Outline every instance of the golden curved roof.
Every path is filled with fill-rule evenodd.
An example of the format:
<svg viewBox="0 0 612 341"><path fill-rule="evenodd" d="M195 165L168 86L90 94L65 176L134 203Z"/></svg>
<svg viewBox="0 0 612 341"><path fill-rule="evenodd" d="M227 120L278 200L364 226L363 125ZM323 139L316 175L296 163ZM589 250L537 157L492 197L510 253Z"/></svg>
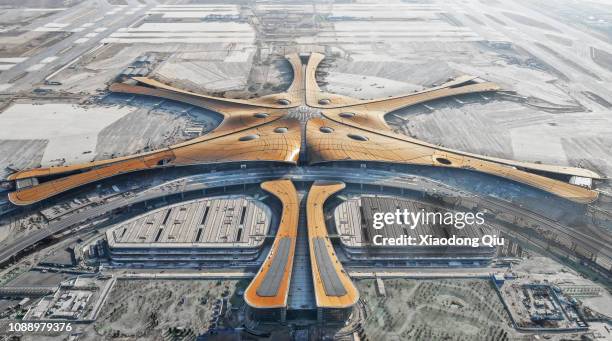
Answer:
<svg viewBox="0 0 612 341"><path fill-rule="evenodd" d="M306 70L306 82L307 86L306 99L307 106L325 109L342 108L350 107L357 110L368 112L372 118L379 117L378 113L384 112L380 118L389 112L405 107L441 98L457 95L471 93L497 91L501 89L497 84L490 82L475 82L478 78L474 76L462 76L436 87L413 93L407 95L393 96L375 99L363 100L326 92L320 89L316 81L316 71L318 66L325 57L325 55L318 53L312 53L309 60ZM388 128L382 119L383 127Z"/></svg>
<svg viewBox="0 0 612 341"><path fill-rule="evenodd" d="M286 91L279 93L251 99L240 99L222 98L222 103L231 104L237 104L251 106L255 106L263 108L275 108L279 109L295 107L302 104L303 90L304 85L302 68L302 64L297 54L287 55L286 58L290 63L292 67L294 76L292 83ZM220 98L196 93L177 88L147 77L134 77L133 79L140 83L156 89L169 91L176 94L182 94L206 100L220 100ZM288 104L282 104L280 100L287 100Z"/></svg>
<svg viewBox="0 0 612 341"><path fill-rule="evenodd" d="M387 162L468 169L506 178L529 185L577 202L586 203L591 202L597 198L597 192L554 179L520 170L510 166L480 158L455 153L430 146L407 141L398 135L380 134L354 127L347 126L325 118L314 118L307 123L306 137L309 160L312 164L333 161L368 161Z"/></svg>
<svg viewBox="0 0 612 341"><path fill-rule="evenodd" d="M472 169L527 184L580 203L591 202L597 198L598 192L534 173L543 172L600 179L600 175L587 169L539 164L490 157L443 148L407 136L396 134L389 128L384 119L389 112L405 107L445 97L471 93L499 91L498 85L470 76L462 76L436 87L402 96L365 100L324 92L317 86L315 73L325 55L312 52L305 66L297 54L286 56L294 72L293 81L286 91L253 99L229 99L200 94L180 89L151 78L136 77L137 85L117 83L110 87L110 91L158 97L186 103L214 111L224 116L221 124L209 134L159 150L135 155L74 165L23 170L9 176L8 180L38 179L31 187L20 188L9 194L10 201L17 205L28 205L82 185L124 173L163 166L176 166L200 163L265 160L295 163L299 155L300 143L299 123L285 117L291 108L304 105L319 109L326 120L319 119L309 122L306 137L310 163L344 160L378 161ZM316 129L322 125L333 126L344 134L321 135ZM356 135L369 135L368 141L346 140L344 135L354 130L361 131ZM291 128L288 133L279 135L273 131L281 126ZM252 141L239 141L237 137L245 135L258 135ZM62 176L66 176L45 182L47 176Z"/></svg>
<svg viewBox="0 0 612 341"><path fill-rule="evenodd" d="M210 138L198 143L181 144L162 150L93 167L89 164L81 165L83 171L9 193L9 199L14 203L20 205L28 205L80 186L121 174L164 166L181 166L198 164L245 161L281 161L291 163L296 163L299 156L301 140L301 133L299 121L291 118L282 118L271 123L214 138ZM287 132L277 132L277 128L287 128Z"/></svg>
<svg viewBox="0 0 612 341"><path fill-rule="evenodd" d="M282 211L278 230L270 252L258 272L245 291L244 296L246 303L251 307L260 309L273 308L285 308L287 304L291 275L292 274L299 215L299 200L297 192L291 180L276 180L262 183L261 187L278 198L282 204Z"/></svg>
<svg viewBox="0 0 612 341"><path fill-rule="evenodd" d="M222 115L223 119L219 126L209 133L203 136L192 139L172 146L167 149L169 149L192 145L227 135L240 132L247 129L270 123L283 117L286 112L281 110L231 104L228 104L218 101L195 99L191 97L166 91L139 86L121 84L112 84L111 90L117 92L146 95L179 101L212 110ZM155 154L160 151L153 151L145 153L73 165L40 168L24 170L11 174L7 179L14 180L36 177L41 177L71 172L109 164L131 159L138 157Z"/></svg>
<svg viewBox="0 0 612 341"><path fill-rule="evenodd" d="M309 248L316 302L317 308L347 308L353 306L359 298L359 293L337 257L329 237L325 221L323 206L328 198L345 187L345 183L339 182L317 181L312 186L308 194L306 211L307 217Z"/></svg>
<svg viewBox="0 0 612 341"><path fill-rule="evenodd" d="M603 179L600 175L588 169L572 167L552 165L519 161L480 155L473 153L465 152L439 146L416 139L405 135L394 133L385 123L384 116L391 111L364 109L361 105L356 107L327 109L322 112L322 116L340 124L365 130L380 135L389 137L451 153L467 156L502 164L538 171L597 179Z"/></svg>

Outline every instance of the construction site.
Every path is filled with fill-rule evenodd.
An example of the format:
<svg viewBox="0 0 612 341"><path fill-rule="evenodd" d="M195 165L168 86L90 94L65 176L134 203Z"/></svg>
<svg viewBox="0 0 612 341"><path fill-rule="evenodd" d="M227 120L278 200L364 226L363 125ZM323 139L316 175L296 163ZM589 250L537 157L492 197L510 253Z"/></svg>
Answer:
<svg viewBox="0 0 612 341"><path fill-rule="evenodd" d="M405 209L410 212L423 212L442 213L439 208L429 207L425 203L406 200L402 198L378 196L363 196L346 201L337 207L334 213L334 221L344 250L349 258L365 263L369 262L374 263L384 260L394 260L401 263L425 266L447 266L461 263L465 266L479 266L488 264L493 258L496 249L485 245L474 246L468 245L454 247L448 246L395 247L389 246L379 246L374 243L375 236L379 235L380 240L403 238L411 238L418 240L420 236L431 236L435 238L474 238L479 239L484 235L491 232L489 227L482 227L471 225L458 229L449 224L438 223L420 224L408 227L397 224L388 225L384 228L376 229L373 219L376 212L391 212L395 209Z"/></svg>
<svg viewBox="0 0 612 341"><path fill-rule="evenodd" d="M468 1L183 1L125 0L79 1L33 0L0 4L0 340L142 340L457 340L612 339L612 148L612 14L603 0L544 3L522 0L515 3ZM401 223L380 218L398 211L478 219L459 226L452 221ZM399 243L410 240L436 240L435 245Z"/></svg>
<svg viewBox="0 0 612 341"><path fill-rule="evenodd" d="M271 216L270 210L252 198L238 197L224 198L190 201L152 211L127 221L106 231L106 239L97 245L106 244L100 252L91 244L85 255L91 258L109 258L112 264L123 263L130 266L195 266L202 263L220 262L225 265L229 262L240 260L255 260L269 231Z"/></svg>

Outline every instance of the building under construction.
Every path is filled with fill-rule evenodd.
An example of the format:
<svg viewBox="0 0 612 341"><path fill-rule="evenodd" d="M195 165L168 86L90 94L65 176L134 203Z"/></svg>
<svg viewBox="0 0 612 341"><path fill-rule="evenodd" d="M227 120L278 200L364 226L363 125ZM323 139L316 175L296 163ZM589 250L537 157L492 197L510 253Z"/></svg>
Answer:
<svg viewBox="0 0 612 341"><path fill-rule="evenodd" d="M270 225L271 215L267 206L252 198L245 196L226 196L194 200L160 208L118 224L107 231L106 235L111 263L116 265L123 264L140 265L150 267L172 264L179 266L196 265L204 263L219 262L253 261L258 257Z"/></svg>
<svg viewBox="0 0 612 341"><path fill-rule="evenodd" d="M406 210L410 212L425 212L444 213L449 212L421 202L397 197L385 196L372 196L368 195L350 199L342 203L335 208L333 221L340 240L340 245L350 259L370 263L383 261L388 264L402 265L437 266L470 265L481 266L490 262L495 255L496 248L482 245L442 246L425 246L415 245L405 246L375 245L373 240L376 235L380 235L384 238L391 238L412 237L418 241L421 236L430 235L434 238L479 238L491 231L487 225L467 225L462 228L458 228L451 224L427 223L417 222L414 227L395 223L386 225L378 230L374 226L374 214L382 212L393 212L397 210Z"/></svg>

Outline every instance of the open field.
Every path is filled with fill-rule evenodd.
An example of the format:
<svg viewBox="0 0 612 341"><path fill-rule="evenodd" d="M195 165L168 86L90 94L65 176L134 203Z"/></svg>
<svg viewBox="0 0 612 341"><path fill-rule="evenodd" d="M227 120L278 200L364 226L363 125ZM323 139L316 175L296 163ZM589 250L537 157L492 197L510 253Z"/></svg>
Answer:
<svg viewBox="0 0 612 341"><path fill-rule="evenodd" d="M171 281L139 280L134 281L124 280L119 280L116 284L100 314L98 321L92 325L92 332L83 340L97 340L101 337L112 337L158 339L172 327L179 327L193 330L196 334L205 332L213 315L215 301L226 295L232 295L238 282L234 281L200 280Z"/></svg>
<svg viewBox="0 0 612 341"><path fill-rule="evenodd" d="M372 340L416 340L420 339L441 340L461 340L465 339L478 340L497 340L512 339L514 334L509 325L510 321L490 281L484 280L439 280L435 281L423 280L391 279L383 281L387 296L379 297L375 280L362 280L357 283L361 296L367 306L368 316L364 327L366 335Z"/></svg>

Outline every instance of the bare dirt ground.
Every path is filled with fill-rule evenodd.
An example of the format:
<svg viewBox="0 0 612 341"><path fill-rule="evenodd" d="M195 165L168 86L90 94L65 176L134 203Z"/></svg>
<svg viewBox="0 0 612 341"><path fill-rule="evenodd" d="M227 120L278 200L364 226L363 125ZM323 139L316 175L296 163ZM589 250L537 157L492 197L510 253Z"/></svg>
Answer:
<svg viewBox="0 0 612 341"><path fill-rule="evenodd" d="M424 280L393 279L385 281L386 298L377 295L375 280L365 280L357 283L361 296L368 308L368 316L363 327L369 340L501 340L514 339L508 316L490 282L486 280L440 280L434 281Z"/></svg>
<svg viewBox="0 0 612 341"><path fill-rule="evenodd" d="M161 340L169 328L175 327L188 329L192 329L196 335L205 332L212 317L214 302L225 293L232 294L236 287L237 281L198 280L174 281L148 280L132 281L120 280L116 284L99 316L98 321L88 328L87 336L82 340L95 340L119 338L134 340Z"/></svg>

